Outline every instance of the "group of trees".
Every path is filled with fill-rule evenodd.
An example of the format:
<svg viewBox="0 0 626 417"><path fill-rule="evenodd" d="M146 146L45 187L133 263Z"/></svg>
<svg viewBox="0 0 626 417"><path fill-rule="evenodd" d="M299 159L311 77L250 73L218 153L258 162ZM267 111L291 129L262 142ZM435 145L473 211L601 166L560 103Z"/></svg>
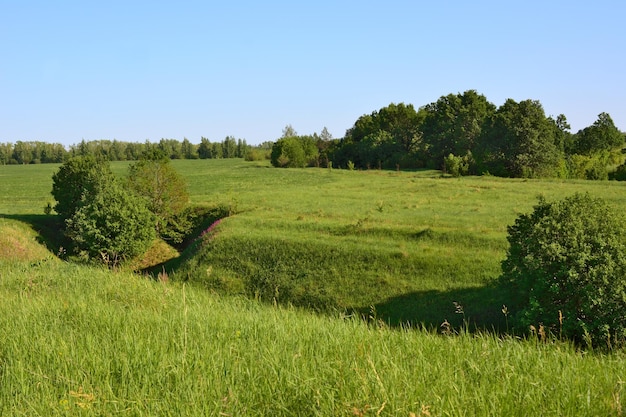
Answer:
<svg viewBox="0 0 626 417"><path fill-rule="evenodd" d="M96 260L112 266L145 252L156 237L178 240L182 238L186 226L184 212L189 198L185 182L173 168L164 152L156 151L143 154L139 161L130 165L128 179L118 179L112 172L108 160L91 155L73 157L64 163L53 176L52 194L56 202L54 209L62 220L63 231L68 241L70 253L86 260Z"/></svg>
<svg viewBox="0 0 626 417"><path fill-rule="evenodd" d="M0 165L14 164L59 163L63 162L67 157L68 152L63 145L56 143L51 144L39 141L28 142L18 141L14 144L8 143L0 143Z"/></svg>
<svg viewBox="0 0 626 417"><path fill-rule="evenodd" d="M511 177L557 177L598 179L607 177L610 167L622 162L621 150L626 136L619 131L607 113L601 113L594 124L573 134L565 116L561 114L554 118L546 115L540 102L535 100L516 101L509 98L500 108L489 102L485 96L470 90L460 94L450 94L418 109L409 104L392 104L368 115L361 116L347 132L344 138L334 143L330 155L335 165L344 166L351 164L358 168L415 168L424 167L447 170L452 167L453 174L489 174Z"/></svg>
<svg viewBox="0 0 626 417"><path fill-rule="evenodd" d="M62 144L56 143L51 144L38 141L18 141L14 144L10 143L0 143L0 165L17 164L61 163L73 157L91 155L109 161L138 161L144 153L156 150L163 152L169 159L207 159L230 158L246 158L252 148L244 139L237 139L228 135L222 142L212 142L203 136L199 144L193 144L186 138L181 141L174 139L162 139L157 143L146 142L142 143L105 140L83 141L66 149Z"/></svg>
<svg viewBox="0 0 626 417"><path fill-rule="evenodd" d="M278 167L286 167L327 166L329 163L329 153L332 142L332 136L325 126L319 135L315 133L311 135L298 135L294 128L290 124L283 129L282 136L276 142L272 143L270 158L272 165Z"/></svg>
<svg viewBox="0 0 626 417"><path fill-rule="evenodd" d="M463 93L450 94L417 109L410 104L392 104L358 118L342 139L333 139L325 127L320 134L298 135L290 125L285 128L281 137L274 142L266 142L256 147L249 146L245 140L229 136L219 142L212 142L203 136L199 144L193 144L188 140L162 139L157 143L131 143L114 140L82 141L66 150L62 145L39 142L0 143L0 164L60 163L72 157L91 155L111 161L139 159L142 154L157 149L171 159L204 159L223 158L270 159L273 165L279 167L331 166L364 169L379 169L426 168L441 169L453 175L484 174L511 177L548 177L606 179L610 174L617 179L626 179L626 167L621 149L625 141L625 134L619 131L608 113L601 113L592 125L572 134L565 115L547 116L540 102L535 100L516 101L510 98L498 108L473 89Z"/></svg>

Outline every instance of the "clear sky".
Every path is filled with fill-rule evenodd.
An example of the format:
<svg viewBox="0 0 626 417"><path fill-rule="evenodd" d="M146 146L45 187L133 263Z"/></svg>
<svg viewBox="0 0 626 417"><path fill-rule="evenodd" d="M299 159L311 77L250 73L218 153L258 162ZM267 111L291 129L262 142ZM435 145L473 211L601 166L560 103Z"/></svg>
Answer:
<svg viewBox="0 0 626 417"><path fill-rule="evenodd" d="M37 140L71 145L83 140L110 139L137 142L187 138L197 144L202 136L221 142L228 134L254 144L278 138L288 123L300 134L312 134L326 127L334 137L342 137L358 118L393 103L412 103L416 108L437 100L440 96L475 89L498 107L508 98L540 100L547 115L566 114L574 132L593 123L600 112L608 112L620 130L626 130L626 4L623 0L565 1L394 1L342 0L292 1L191 1L127 0L89 1L0 0L0 142Z"/></svg>

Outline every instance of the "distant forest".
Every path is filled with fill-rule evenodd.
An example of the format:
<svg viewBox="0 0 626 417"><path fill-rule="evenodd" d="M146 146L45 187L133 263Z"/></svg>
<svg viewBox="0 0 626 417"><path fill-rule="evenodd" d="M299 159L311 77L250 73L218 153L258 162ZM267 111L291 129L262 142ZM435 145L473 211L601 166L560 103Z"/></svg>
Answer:
<svg viewBox="0 0 626 417"><path fill-rule="evenodd" d="M110 160L137 160L144 152L156 147L174 159L243 158L250 160L269 159L275 167L305 167L310 166L352 169L439 169L448 175L493 175L506 177L533 178L549 177L591 179L626 179L624 148L626 135L617 128L608 113L600 113L592 125L573 133L564 114L548 117L538 100L516 101L510 98L498 108L473 89L460 94L450 94L417 109L411 104L393 103L370 114L359 117L341 139L334 139L325 127L320 134L298 135L291 125L285 128L281 137L256 146L249 146L245 140L229 136L220 142L212 142L203 137L198 145L187 140L163 139L157 143L133 143L111 140L83 141L66 149L63 145L40 142L22 142L0 144L0 164L60 163L76 155L98 155Z"/></svg>
<svg viewBox="0 0 626 417"><path fill-rule="evenodd" d="M139 160L142 155L157 149L162 151L172 159L199 159L222 158L245 158L247 154L252 148L243 140L228 136L222 142L211 142L203 137L200 144L192 144L189 140L161 139L158 143L144 142L126 142L114 140L105 140L83 141L66 149L62 144L37 141L18 141L14 144L8 143L0 143L0 164L27 164L50 163L61 163L75 156L81 156L94 155L110 161L130 161Z"/></svg>

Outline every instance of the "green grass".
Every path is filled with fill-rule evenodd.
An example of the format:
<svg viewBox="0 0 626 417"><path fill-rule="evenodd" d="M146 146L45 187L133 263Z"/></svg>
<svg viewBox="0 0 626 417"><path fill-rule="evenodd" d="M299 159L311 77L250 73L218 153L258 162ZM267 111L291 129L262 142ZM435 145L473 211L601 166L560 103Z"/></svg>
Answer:
<svg viewBox="0 0 626 417"><path fill-rule="evenodd" d="M437 416L492 415L623 415L625 353L582 352L565 342L514 339L494 332L467 333L460 328L464 320L487 328L507 326L501 311L507 292L494 284L507 249L506 228L521 213L529 212L540 194L552 201L582 191L607 200L618 209L626 203L626 186L616 182L513 180L489 177L443 178L435 171L412 172L272 169L265 162L221 161L174 161L175 167L188 179L194 204L229 206L236 214L222 221L213 235L174 263L167 282L158 282L141 276L68 264L57 260L43 245L56 253L53 217L43 215L56 165L0 166L0 196L0 221L0 395L0 416L43 415L359 415ZM460 335L443 337L438 330L446 319ZM127 163L114 163L113 170L124 176ZM455 301L463 306L464 314L456 314ZM328 314L316 314L310 309L324 309Z"/></svg>
<svg viewBox="0 0 626 417"><path fill-rule="evenodd" d="M188 279L224 293L239 293L292 304L325 309L331 307L369 314L373 309L378 317L392 324L411 322L437 327L445 318L458 326L464 318L455 314L454 301L464 306L467 319L474 324L488 328L504 326L501 307L509 302L504 290L493 285L500 272L500 263L507 253L506 228L520 214L531 210L539 195L554 200L581 191L605 198L618 208L626 202L626 189L622 183L611 182L515 180L490 177L443 178L435 171L408 172L301 169L269 169L266 164L229 161L176 161L178 169L190 178L193 200L199 203L215 202L236 207L238 214L224 221L217 236L197 255L172 274L175 279Z"/></svg>
<svg viewBox="0 0 626 417"><path fill-rule="evenodd" d="M218 296L197 287L150 281L134 275L82 267L51 260L34 265L3 261L0 267L0 416L111 415L144 416L161 415L245 415L272 416L315 415L321 416L386 415L392 416L537 415L620 415L625 389L626 362L622 354L583 354L567 344L501 339L489 334L444 336L421 330L393 330L356 319L336 316L322 316L300 310L268 306L252 300Z"/></svg>

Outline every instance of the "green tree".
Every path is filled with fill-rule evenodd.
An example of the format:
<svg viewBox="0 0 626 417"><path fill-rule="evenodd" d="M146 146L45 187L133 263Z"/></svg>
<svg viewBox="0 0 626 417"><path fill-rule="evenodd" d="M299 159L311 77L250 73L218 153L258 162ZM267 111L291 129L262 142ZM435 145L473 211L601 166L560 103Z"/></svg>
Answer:
<svg viewBox="0 0 626 417"><path fill-rule="evenodd" d="M171 159L182 159L183 156L181 143L175 139L161 139L157 146Z"/></svg>
<svg viewBox="0 0 626 417"><path fill-rule="evenodd" d="M221 142L215 142L211 144L211 152L212 158L220 159L225 157L224 154L223 146Z"/></svg>
<svg viewBox="0 0 626 417"><path fill-rule="evenodd" d="M578 194L550 204L541 198L531 214L520 216L508 230L509 252L502 265L503 273L501 280L516 299L516 305L508 309L514 312L515 323L521 331L541 324L555 332L581 341L590 336L594 344L606 343L613 336L623 342L626 337L626 290L626 225L623 216L601 199L593 198L587 194Z"/></svg>
<svg viewBox="0 0 626 417"><path fill-rule="evenodd" d="M113 181L114 177L108 162L96 157L92 155L74 157L65 162L53 175L52 195L56 201L54 209L64 221L72 217L80 206L84 194L93 194L106 183Z"/></svg>
<svg viewBox="0 0 626 417"><path fill-rule="evenodd" d="M281 138L294 137L298 136L297 132L296 131L291 124L289 124L285 126L286 127L282 130L282 134Z"/></svg>
<svg viewBox="0 0 626 417"><path fill-rule="evenodd" d="M328 131L327 127L323 127L323 128L319 136L319 139L324 142L329 142L333 140L332 134Z"/></svg>
<svg viewBox="0 0 626 417"><path fill-rule="evenodd" d="M201 136L201 141L199 145L198 144L197 152L200 159L208 159L212 158L212 148L211 143L208 138L202 137Z"/></svg>
<svg viewBox="0 0 626 417"><path fill-rule="evenodd" d="M18 164L29 164L34 159L33 154L33 148L30 142L17 141L13 147L13 153L12 157L16 160Z"/></svg>
<svg viewBox="0 0 626 417"><path fill-rule="evenodd" d="M236 139L232 136L228 136L222 141L223 158L233 158L237 157L237 143Z"/></svg>
<svg viewBox="0 0 626 417"><path fill-rule="evenodd" d="M274 167L294 167L301 168L306 166L306 157L305 150L302 143L297 137L293 136L291 137L285 137L281 138L274 143L271 154L271 162Z"/></svg>
<svg viewBox="0 0 626 417"><path fill-rule="evenodd" d="M349 130L339 144L333 158L340 165L344 165L351 160L357 167L365 168L374 161L377 165L386 166L394 166L399 161L408 161L416 155L421 149L421 135L420 128L425 112L417 112L411 104L406 105L402 103L392 104L370 114L361 116ZM367 154L366 160L361 158ZM366 151L367 146L373 147ZM379 145L384 141L384 146Z"/></svg>
<svg viewBox="0 0 626 417"><path fill-rule="evenodd" d="M596 121L592 125L577 132L574 139L573 149L569 152L585 155L590 155L599 151L610 151L624 145L624 134L619 131L608 113L600 113Z"/></svg>
<svg viewBox="0 0 626 417"><path fill-rule="evenodd" d="M481 147L476 156L483 170L489 170L492 174L515 177L545 177L556 176L563 156L562 151L558 148L555 133L554 122L546 117L542 105L536 100L524 100L519 103L509 98L495 113L481 140Z"/></svg>
<svg viewBox="0 0 626 417"><path fill-rule="evenodd" d="M191 143L187 138L184 138L182 143L181 144L181 149L182 157L185 159L195 159L199 158L196 146Z"/></svg>
<svg viewBox="0 0 626 417"><path fill-rule="evenodd" d="M249 152L250 148L247 143L245 139L238 139L237 142L237 148L236 157L239 158L246 158L248 152Z"/></svg>
<svg viewBox="0 0 626 417"><path fill-rule="evenodd" d="M147 155L137 162L129 166L129 186L145 202L146 206L154 216L154 229L161 237L168 238L178 241L184 233L185 225L181 224L181 216L189 201L189 194L187 190L187 185L184 179L171 164L169 159L162 154L157 153L152 155Z"/></svg>
<svg viewBox="0 0 626 417"><path fill-rule="evenodd" d="M468 175L469 171L470 164L472 160L472 155L469 151L464 157L456 156L450 153L444 160L444 171L454 177L458 177Z"/></svg>
<svg viewBox="0 0 626 417"><path fill-rule="evenodd" d="M13 148L12 144L10 143L0 143L0 164L4 165L9 164L12 158Z"/></svg>
<svg viewBox="0 0 626 417"><path fill-rule="evenodd" d="M93 191L83 193L75 213L66 220L66 235L73 241L73 250L82 257L92 260L97 260L111 266L115 266L146 251L155 237L152 215L142 200L137 198L114 180L103 184Z"/></svg>
<svg viewBox="0 0 626 417"><path fill-rule="evenodd" d="M487 120L495 113L496 107L486 99L485 95L480 95L474 90L469 90L461 94L442 96L437 102L427 105L422 109L427 113L421 127L424 142L428 148L428 154L430 165L436 168L441 168L444 159L450 154L465 155L469 152L477 153L477 146L483 132L483 128Z"/></svg>
<svg viewBox="0 0 626 417"><path fill-rule="evenodd" d="M126 143L115 140L113 140L111 144L110 151L110 156L111 160L116 161L121 161L126 160Z"/></svg>

